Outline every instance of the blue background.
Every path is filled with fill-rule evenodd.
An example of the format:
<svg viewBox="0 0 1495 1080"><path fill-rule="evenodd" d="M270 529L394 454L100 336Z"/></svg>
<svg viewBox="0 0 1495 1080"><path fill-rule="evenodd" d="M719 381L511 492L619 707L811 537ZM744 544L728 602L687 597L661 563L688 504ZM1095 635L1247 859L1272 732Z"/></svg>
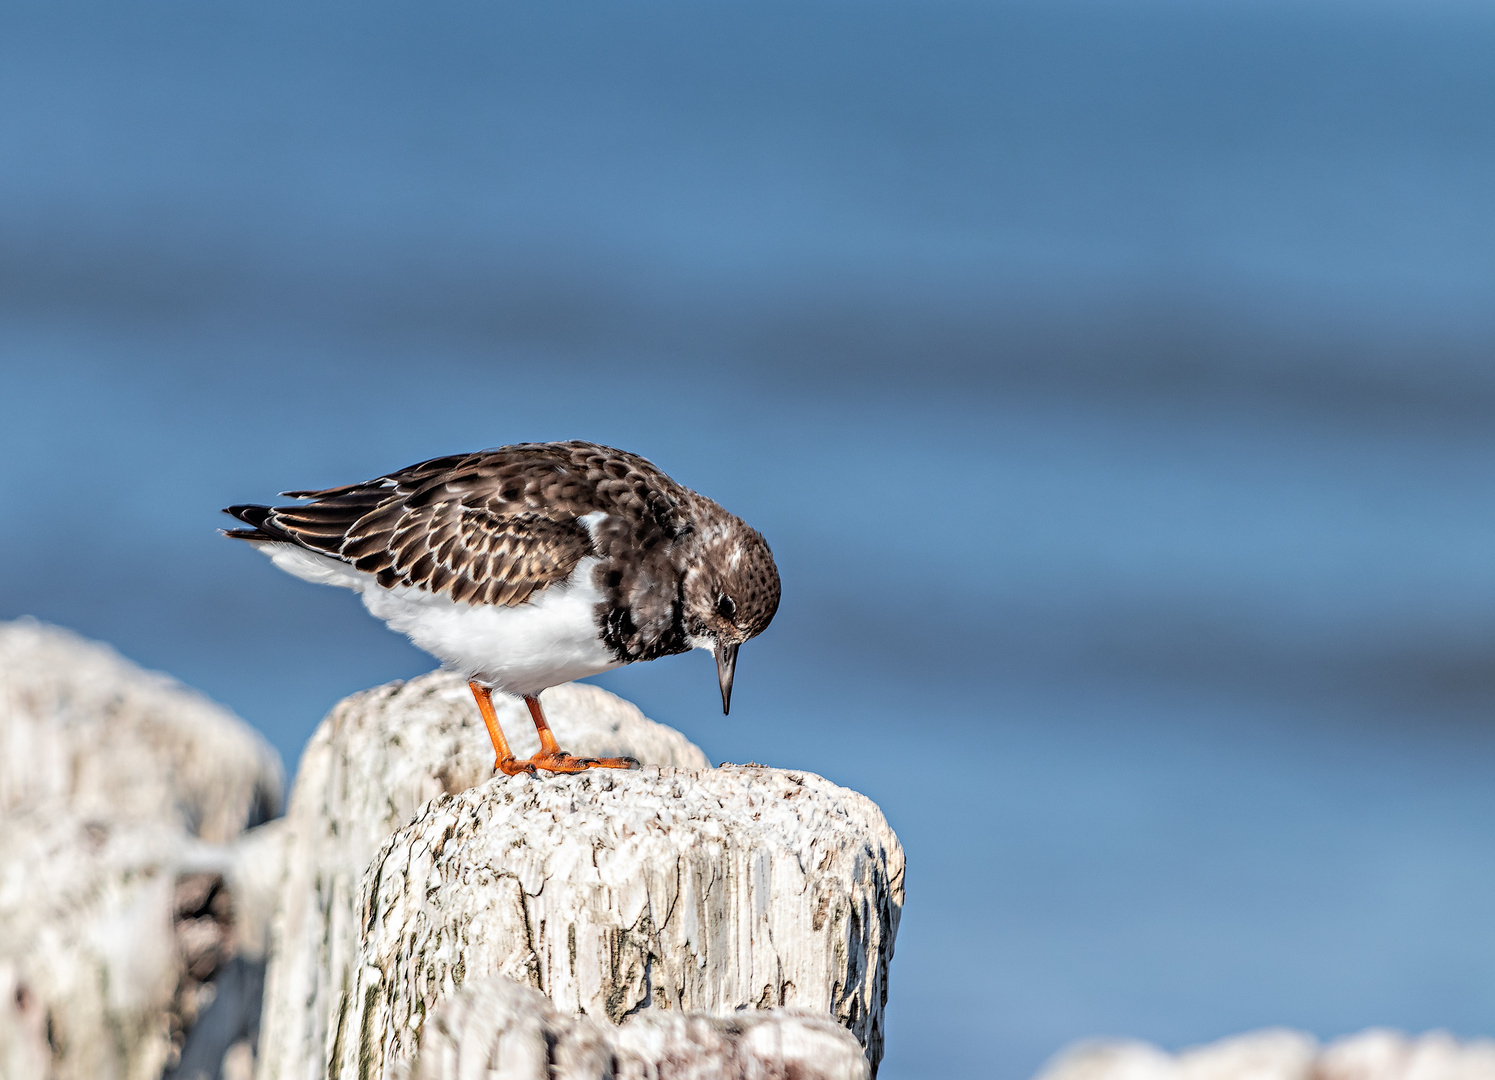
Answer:
<svg viewBox="0 0 1495 1080"><path fill-rule="evenodd" d="M0 615L34 614L102 639L230 704L293 760L319 717L343 694L431 666L339 591L312 589L216 534L219 506L369 477L429 456L523 440L583 437L639 451L761 528L779 558L786 600L770 632L743 650L731 719L720 717L709 657L676 657L599 679L722 758L809 768L878 799L908 849L908 895L892 975L885 1077L1025 1077L1069 1039L1114 1033L1180 1045L1270 1023L1335 1035L1373 1024L1489 1032L1495 1003L1495 558L1495 198L1495 9L1483 3L1346 0L688 3L15 3L0 18Z"/></svg>

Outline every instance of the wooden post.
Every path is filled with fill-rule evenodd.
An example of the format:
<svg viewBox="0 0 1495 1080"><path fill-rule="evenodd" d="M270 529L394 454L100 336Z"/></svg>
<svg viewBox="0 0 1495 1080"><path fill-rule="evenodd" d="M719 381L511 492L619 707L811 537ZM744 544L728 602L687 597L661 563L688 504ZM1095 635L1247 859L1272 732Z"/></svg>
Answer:
<svg viewBox="0 0 1495 1080"><path fill-rule="evenodd" d="M348 988L337 1004L329 1076L341 1080L384 1078L418 1048L426 1017L470 980L499 975L540 990L564 1013L617 1024L645 1011L732 1013L788 1005L834 1020L858 1039L873 1069L881 1055L888 966L902 902L903 856L896 839L872 801L811 774L758 767L728 767L702 772L656 767L633 772L602 771L566 777L505 777L430 804L386 843L364 876L359 915L361 938Z"/></svg>

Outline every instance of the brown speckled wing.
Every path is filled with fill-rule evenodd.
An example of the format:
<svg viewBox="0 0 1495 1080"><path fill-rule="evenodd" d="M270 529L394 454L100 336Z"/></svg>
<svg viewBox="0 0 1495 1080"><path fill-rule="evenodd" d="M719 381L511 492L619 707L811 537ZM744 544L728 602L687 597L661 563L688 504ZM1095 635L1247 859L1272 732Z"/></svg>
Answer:
<svg viewBox="0 0 1495 1080"><path fill-rule="evenodd" d="M580 518L599 510L613 517L612 535L620 530L651 548L660 541L671 541L685 528L682 505L686 492L644 459L590 443L525 444L424 462L360 485L284 494L311 501L294 507L233 507L229 511L256 528L233 534L248 539L287 540L340 559L374 576L384 587L410 585L472 603L512 605L525 602L534 592L569 576L582 558L597 552Z"/></svg>

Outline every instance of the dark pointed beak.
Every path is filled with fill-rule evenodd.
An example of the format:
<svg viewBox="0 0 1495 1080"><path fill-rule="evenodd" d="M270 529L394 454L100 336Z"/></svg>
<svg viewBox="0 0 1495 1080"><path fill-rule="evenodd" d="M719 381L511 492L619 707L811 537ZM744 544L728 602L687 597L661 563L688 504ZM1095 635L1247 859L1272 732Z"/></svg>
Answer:
<svg viewBox="0 0 1495 1080"><path fill-rule="evenodd" d="M724 715L728 715L736 660L739 647L738 643L726 644L718 641L714 649L718 671Z"/></svg>

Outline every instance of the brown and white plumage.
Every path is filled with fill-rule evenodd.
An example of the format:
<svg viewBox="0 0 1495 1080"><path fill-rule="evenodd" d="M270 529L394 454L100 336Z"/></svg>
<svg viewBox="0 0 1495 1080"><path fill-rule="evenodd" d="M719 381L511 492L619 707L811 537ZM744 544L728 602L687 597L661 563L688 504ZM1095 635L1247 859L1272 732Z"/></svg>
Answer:
<svg viewBox="0 0 1495 1080"><path fill-rule="evenodd" d="M252 542L295 576L357 590L370 611L479 685L530 696L551 685L624 664L698 648L711 648L717 656L726 708L737 647L766 628L779 603L779 579L770 551L759 534L711 500L679 485L644 458L588 442L523 444L427 461L356 485L283 494L303 502L287 506L239 505L226 510L251 528L230 530L227 535Z"/></svg>

